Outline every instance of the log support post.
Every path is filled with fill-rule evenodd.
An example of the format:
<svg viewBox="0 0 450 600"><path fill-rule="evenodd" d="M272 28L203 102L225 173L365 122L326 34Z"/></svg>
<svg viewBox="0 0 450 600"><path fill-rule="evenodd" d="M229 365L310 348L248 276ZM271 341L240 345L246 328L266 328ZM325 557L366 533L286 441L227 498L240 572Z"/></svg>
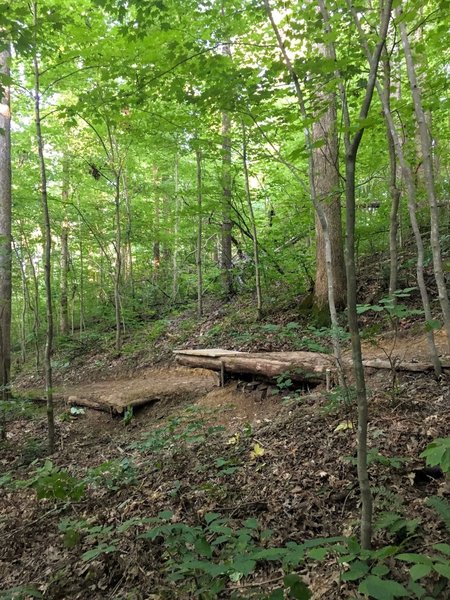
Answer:
<svg viewBox="0 0 450 600"><path fill-rule="evenodd" d="M225 366L223 361L221 361L220 378L220 387L224 387L226 383L227 379Z"/></svg>

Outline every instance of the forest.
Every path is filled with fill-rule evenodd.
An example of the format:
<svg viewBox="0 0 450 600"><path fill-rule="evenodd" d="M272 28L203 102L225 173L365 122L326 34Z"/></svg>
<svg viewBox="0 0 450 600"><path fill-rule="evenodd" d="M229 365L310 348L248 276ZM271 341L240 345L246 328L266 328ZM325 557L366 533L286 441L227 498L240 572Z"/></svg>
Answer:
<svg viewBox="0 0 450 600"><path fill-rule="evenodd" d="M0 0L0 599L168 600L172 599L341 600L450 599L450 97L450 3L446 0L80 0Z"/></svg>

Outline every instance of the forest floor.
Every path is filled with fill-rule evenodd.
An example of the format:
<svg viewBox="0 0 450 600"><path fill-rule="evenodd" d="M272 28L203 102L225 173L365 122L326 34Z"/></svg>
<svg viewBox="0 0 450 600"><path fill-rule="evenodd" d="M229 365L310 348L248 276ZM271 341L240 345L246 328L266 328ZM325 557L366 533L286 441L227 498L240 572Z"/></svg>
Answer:
<svg viewBox="0 0 450 600"><path fill-rule="evenodd" d="M25 401L9 425L8 438L0 459L0 598L44 597L50 599L109 599L267 598L282 582L287 568L275 554L260 552L318 538L358 535L359 496L355 464L355 406L340 390L307 392L288 388L264 395L233 381L223 388L217 387L217 375L199 370L193 372L168 364L119 370L115 362L109 376L86 374L60 383L65 395L144 393L157 382L166 392L125 420L89 408L74 416L63 402L57 402L57 453L46 458L46 417L40 401ZM429 374L399 374L395 380L386 371L373 373L367 381L370 397L370 476L375 498L375 523L384 520L384 527L375 530L374 545L402 544L406 551L419 553L449 538L444 525L427 502L431 496L448 497L450 490L446 479L423 476L421 453L433 439L450 435L450 382L445 378L438 381ZM319 557L311 556L294 569L309 586L314 599L362 598L356 582L342 580L343 566L332 551ZM422 337L408 329L397 336L395 353L404 360L422 360L426 355ZM386 334L365 345L365 355L385 358L393 342L392 336ZM392 579L406 583L407 571L391 560ZM450 592L441 586L432 598L450 598ZM441 584L431 575L425 581L429 590ZM215 594L213 587L219 580L225 589ZM213 566L228 564L226 574ZM438 338L443 352L445 340L440 332ZM23 386L37 385L24 377ZM88 373L93 358L85 362Z"/></svg>

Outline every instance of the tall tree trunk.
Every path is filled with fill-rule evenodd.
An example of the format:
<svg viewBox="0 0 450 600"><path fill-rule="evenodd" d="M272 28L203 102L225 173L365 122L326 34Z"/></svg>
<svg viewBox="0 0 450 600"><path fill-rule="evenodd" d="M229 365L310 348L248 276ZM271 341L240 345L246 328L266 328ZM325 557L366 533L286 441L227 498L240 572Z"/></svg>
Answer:
<svg viewBox="0 0 450 600"><path fill-rule="evenodd" d="M131 297L135 299L135 290L133 257L132 242L132 218L131 203L128 186L128 179L124 170L122 174L122 183L124 192L126 216L125 245L125 259L126 279L131 291Z"/></svg>
<svg viewBox="0 0 450 600"><path fill-rule="evenodd" d="M304 131L307 150L309 167L308 171L309 181L309 190L315 211L320 221L325 243L325 259L327 279L328 299L329 310L332 329L332 337L333 351L336 362L340 385L344 385L344 375L342 366L340 340L339 337L339 324L335 300L333 264L331 243L330 238L328 220L323 208L322 203L318 201L316 190L315 169L312 134L309 128L306 124L308 119L303 93L298 76L286 49L278 27L273 17L269 0L264 0L264 5L277 40L278 45L285 64L294 85L301 116L305 123Z"/></svg>
<svg viewBox="0 0 450 600"><path fill-rule="evenodd" d="M21 226L21 248L25 248L26 255L28 260L29 270L33 284L33 302L30 302L30 307L33 312L33 338L35 350L35 360L36 372L39 373L41 362L41 351L39 343L40 323L40 296L38 276L33 259L32 253L28 243L26 234Z"/></svg>
<svg viewBox="0 0 450 600"><path fill-rule="evenodd" d="M223 192L222 201L221 247L221 264L223 288L226 297L230 298L233 294L232 263L232 222L231 218L232 208L232 188L231 157L231 121L228 113L225 110L222 114L222 188Z"/></svg>
<svg viewBox="0 0 450 600"><path fill-rule="evenodd" d="M47 178L44 151L44 143L41 128L40 101L40 77L37 50L38 6L36 0L33 3L34 47L34 54L33 58L34 70L35 125L39 159L41 194L41 199L44 223L44 272L46 299L46 308L47 324L45 354L44 362L45 370L45 382L47 402L48 437L49 447L49 452L53 453L55 449L55 433L52 380L52 365L51 361L53 350L53 316L51 270L51 229L47 189Z"/></svg>
<svg viewBox="0 0 450 600"><path fill-rule="evenodd" d="M60 330L62 335L67 335L69 331L68 295L68 280L69 260L68 237L68 227L63 223L61 233L61 287L60 308L61 312L60 317Z"/></svg>
<svg viewBox="0 0 450 600"><path fill-rule="evenodd" d="M379 81L376 81L376 87L382 105L384 117L389 128L391 137L402 172L402 175L407 187L408 209L411 224L415 239L417 250L416 275L426 321L429 323L432 319L431 307L424 276L424 264L425 254L423 241L416 215L416 191L413 172L406 159L403 149L402 141L395 125L390 108L389 96L390 90L386 86L382 87ZM430 356L437 376L441 375L441 366L436 347L432 328L425 324L426 335ZM352 12L354 20L357 26L362 46L370 63L372 59L368 44L367 38L360 23L356 10L352 8Z"/></svg>
<svg viewBox="0 0 450 600"><path fill-rule="evenodd" d="M202 205L202 157L200 148L196 148L196 164L197 186L197 210L198 214L197 227L196 267L197 269L197 314L199 318L203 316L203 283L202 260L202 226L203 222Z"/></svg>
<svg viewBox="0 0 450 600"><path fill-rule="evenodd" d="M120 209L120 172L116 174L115 181L115 196L114 200L115 210L115 227L116 231L115 248L115 259L114 282L114 300L115 312L116 334L115 345L117 352L121 352L122 342L122 321L121 298L122 257L121 250L122 243Z"/></svg>
<svg viewBox="0 0 450 600"><path fill-rule="evenodd" d="M321 114L317 117L312 128L312 133L314 172L314 182L317 199L326 218L328 225L329 242L331 247L332 271L334 279L334 300L337 308L344 308L346 304L346 280L342 231L339 173L339 164L336 101L335 93L321 93L319 97ZM328 284L325 243L325 237L319 216L316 210L316 274L314 288L314 303L320 311L328 306ZM323 57L330 58L330 52L327 46L320 44L319 49Z"/></svg>
<svg viewBox="0 0 450 600"><path fill-rule="evenodd" d="M80 206L80 201L78 197L78 209L79 219L78 226L79 248L80 259L79 264L80 275L79 276L79 336L82 340L83 332L85 327L84 306L84 255L83 232L83 225L81 217Z"/></svg>
<svg viewBox="0 0 450 600"><path fill-rule="evenodd" d="M412 95L415 113L419 129L426 191L430 208L431 228L430 238L433 260L434 273L438 291L439 300L444 320L448 345L450 350L450 304L448 296L440 245L439 222L439 209L435 191L431 137L422 103L422 92L417 77L405 23L400 19L399 25L409 81ZM397 14L401 17L402 13L401 9L397 9Z"/></svg>
<svg viewBox="0 0 450 600"><path fill-rule="evenodd" d="M153 274L152 278L154 285L157 285L159 280L160 263L161 259L160 229L160 205L161 201L158 189L155 196L154 213L154 219L153 234L154 238L153 247Z"/></svg>
<svg viewBox="0 0 450 600"><path fill-rule="evenodd" d="M61 280L60 303L60 330L62 335L67 335L69 331L68 298L68 281L69 261L68 238L68 226L65 218L64 217L61 230ZM63 159L62 187L62 200L64 205L67 204L69 197L69 180L68 161L66 156Z"/></svg>
<svg viewBox="0 0 450 600"><path fill-rule="evenodd" d="M10 127L11 123L10 102L10 96L8 84L6 84L0 97L0 386L2 403L0 420L0 439L6 439L6 416L3 406L3 402L9 399L10 393L10 369L11 357L10 353L11 335L11 296L12 292L11 283L11 198L12 194L11 185L11 146ZM10 70L9 63L10 57L9 48L0 52L0 74L6 76L5 81L9 76Z"/></svg>
<svg viewBox="0 0 450 600"><path fill-rule="evenodd" d="M372 497L368 475L367 460L368 406L357 313L357 294L355 252L356 190L356 169L357 155L364 131L362 127L357 130L352 139L346 138L345 161L346 183L346 230L347 234L345 252L347 276L347 300L348 320L351 340L358 409L358 433L357 437L358 447L357 467L361 498L361 546L365 549L370 548L372 531ZM369 61L370 69L364 98L359 113L359 121L363 122L367 118L370 108L377 79L377 71L386 39L392 10L392 0L387 0L383 7L379 37L379 41Z"/></svg>
<svg viewBox="0 0 450 600"><path fill-rule="evenodd" d="M26 349L27 327L27 309L33 310L31 303L24 261L13 239L12 244L16 256L20 271L21 276L23 301L22 306L22 317L20 326L21 336L21 361L23 365L26 360Z"/></svg>
<svg viewBox="0 0 450 600"><path fill-rule="evenodd" d="M257 302L257 318L259 321L262 317L262 298L260 274L259 249L258 244L257 230L250 189L247 156L247 141L246 130L244 121L242 121L242 131L243 141L242 145L243 151L242 155L243 159L243 165L245 189L251 225L253 241L253 250L255 269L255 287Z"/></svg>
<svg viewBox="0 0 450 600"><path fill-rule="evenodd" d="M389 188L391 199L391 203L389 227L390 274L389 279L389 294L392 298L398 287L398 244L397 239L398 235L399 223L398 215L399 211L401 192L400 188L397 182L397 161L395 145L390 126L386 116L384 116L385 122L389 159ZM391 72L389 56L385 48L383 54L383 86L384 96L387 101L387 109L390 114L391 80Z"/></svg>
<svg viewBox="0 0 450 600"><path fill-rule="evenodd" d="M178 247L179 225L179 157L177 152L175 156L174 179L175 222L174 223L174 244L172 260L173 267L172 282L172 299L175 303L178 293Z"/></svg>

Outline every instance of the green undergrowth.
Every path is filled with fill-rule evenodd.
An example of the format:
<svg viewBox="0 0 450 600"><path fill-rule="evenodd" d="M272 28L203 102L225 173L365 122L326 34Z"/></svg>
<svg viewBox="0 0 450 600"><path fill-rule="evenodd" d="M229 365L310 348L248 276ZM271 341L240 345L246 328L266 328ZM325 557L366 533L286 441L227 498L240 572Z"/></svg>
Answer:
<svg viewBox="0 0 450 600"><path fill-rule="evenodd" d="M256 466L266 460L265 453L251 426L247 425L230 438L225 437L222 427L210 424L217 412L192 406L140 436L120 458L112 459L83 471L61 467L50 460L37 460L30 465L31 475L24 479L16 479L10 472L0 478L0 486L11 491L25 489L34 490L37 500L59 515L57 526L60 542L76 560L87 565L127 556L132 547L153 564L159 577L153 591L158 593L158 586L184 597L214 600L223 597L259 600L308 599L313 595L303 575L320 567L335 574L338 588L349 597L383 600L410 598L427 600L444 598L450 579L450 546L447 541L450 530L450 504L445 498L431 495L426 502L448 536L431 544L421 545L421 519L410 519L399 495L388 489L380 487L374 491L377 505L375 528L379 542L373 550L363 550L354 537L342 536L306 540L301 543L280 538L257 518L239 518L216 510L184 515L171 507L171 498L181 497L180 482L174 481L167 493L167 508L152 514L144 511L121 520L106 521L98 515L82 515L73 508L99 493L113 496L121 490L131 496L147 478L149 471L163 471L168 463L180 456L198 456L197 464L192 466L199 476L190 483L207 492L211 499L219 498L214 490L205 490L202 485L223 481L226 496L226 482L250 460ZM438 438L427 447L422 456L430 467L439 466L445 473L450 474L450 442L448 438ZM373 450L371 462L389 469L399 469L403 463L401 457L386 457ZM1 598L34 597L26 587L2 592ZM269 588L264 581L271 572Z"/></svg>

